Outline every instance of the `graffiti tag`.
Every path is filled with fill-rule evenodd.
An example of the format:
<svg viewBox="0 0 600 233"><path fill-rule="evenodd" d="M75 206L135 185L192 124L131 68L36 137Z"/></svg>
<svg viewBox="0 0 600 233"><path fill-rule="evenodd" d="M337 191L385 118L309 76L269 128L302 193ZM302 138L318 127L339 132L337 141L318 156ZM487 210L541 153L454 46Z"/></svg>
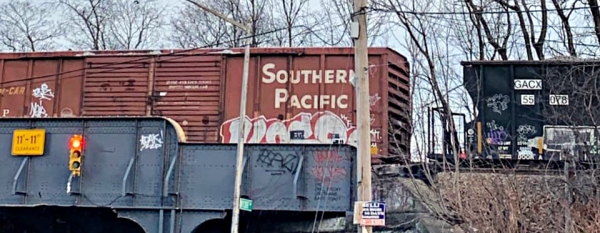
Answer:
<svg viewBox="0 0 600 233"><path fill-rule="evenodd" d="M38 102L31 102L30 111L30 116L33 118L43 118L48 117L48 115L47 111L43 105L43 100L46 100L51 101L53 97L54 99L54 94L53 92L46 83L42 83L39 87L34 89L32 93L33 96L37 99L38 99Z"/></svg>
<svg viewBox="0 0 600 233"><path fill-rule="evenodd" d="M337 182L341 181L347 174L346 168L344 167L344 163L347 159L339 154L337 151L323 151L321 152L315 152L313 156L315 160L315 165L312 169L312 174L317 182L323 185L328 186Z"/></svg>
<svg viewBox="0 0 600 233"><path fill-rule="evenodd" d="M487 107L492 108L492 111L497 113L500 114L508 108L508 104L510 101L509 95L497 94L486 99Z"/></svg>
<svg viewBox="0 0 600 233"><path fill-rule="evenodd" d="M294 154L291 153L284 156L280 153L270 150L266 149L262 149L258 156L256 162L265 166L269 169L264 170L271 173L271 175L282 175L288 173L292 173L296 168L298 164L300 156L296 153Z"/></svg>
<svg viewBox="0 0 600 233"><path fill-rule="evenodd" d="M517 131L518 136L520 141L525 141L529 138L528 137L537 133L537 131L534 126L526 124L522 125L519 125L516 131Z"/></svg>
<svg viewBox="0 0 600 233"><path fill-rule="evenodd" d="M319 144L330 144L336 141L356 146L357 140L356 127L352 125L349 119L344 116L343 118L329 111L323 111L312 114L304 112L298 114L290 119L282 120L275 118L267 118L263 115L252 119L248 117L245 118L245 135L247 143L296 143ZM222 143L236 143L239 135L238 131L239 118L234 118L224 122L221 126L220 133L222 139ZM290 137L291 132L298 132L303 131L304 138L294 138L293 141ZM380 130L371 130L372 138L379 138Z"/></svg>
<svg viewBox="0 0 600 233"><path fill-rule="evenodd" d="M152 134L142 135L140 138L140 151L147 150L152 150L161 148L163 145L163 131L161 130L160 134Z"/></svg>

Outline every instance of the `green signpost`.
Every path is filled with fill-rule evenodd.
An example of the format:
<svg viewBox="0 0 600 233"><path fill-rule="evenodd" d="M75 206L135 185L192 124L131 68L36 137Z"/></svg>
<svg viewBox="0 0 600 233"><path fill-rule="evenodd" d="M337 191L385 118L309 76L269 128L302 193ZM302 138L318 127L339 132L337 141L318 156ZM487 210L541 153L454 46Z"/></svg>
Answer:
<svg viewBox="0 0 600 233"><path fill-rule="evenodd" d="M253 205L252 200L247 199L243 198L240 198L240 208L241 210L251 212L253 207Z"/></svg>

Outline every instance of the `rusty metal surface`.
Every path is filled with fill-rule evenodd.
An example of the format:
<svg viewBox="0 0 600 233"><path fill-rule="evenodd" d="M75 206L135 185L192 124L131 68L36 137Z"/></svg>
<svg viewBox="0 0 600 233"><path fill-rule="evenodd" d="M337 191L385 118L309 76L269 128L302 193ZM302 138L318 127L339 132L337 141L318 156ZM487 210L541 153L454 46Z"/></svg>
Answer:
<svg viewBox="0 0 600 233"><path fill-rule="evenodd" d="M149 64L150 57L89 57L85 59L86 65L85 80L83 90L83 96L82 115L87 116L144 116L148 115L146 109L148 100ZM134 59L136 62L129 62Z"/></svg>
<svg viewBox="0 0 600 233"><path fill-rule="evenodd" d="M218 127L221 120L222 90L221 79L222 71L222 57L217 55L207 55L203 56L171 56L161 57L156 64L154 80L154 88L152 98L152 115L156 115L167 116L173 119L183 126L189 141L196 142L217 142Z"/></svg>
<svg viewBox="0 0 600 233"><path fill-rule="evenodd" d="M16 53L0 54L0 70L3 94L0 100L0 110L9 112L4 116L31 116L30 107L41 103L47 114L36 114L37 117L82 116L143 116L158 115L172 118L182 125L190 142L211 142L234 143L239 107L243 61L243 49L220 50L216 49L193 50L127 51L76 51L45 53ZM252 48L247 110L248 142L275 143L311 143L330 144L334 139L346 144L356 145L355 123L356 117L353 78L354 61L352 48ZM378 163L382 157L401 157L409 149L410 129L410 118L409 67L405 57L388 48L369 48L371 98L373 162ZM45 83L55 96L49 100L41 100L32 95L32 91ZM297 131L293 138L290 131Z"/></svg>
<svg viewBox="0 0 600 233"><path fill-rule="evenodd" d="M80 59L40 59L32 60L28 59L20 60L8 60L0 59L0 117L67 117L80 114L82 76L83 70L83 61Z"/></svg>

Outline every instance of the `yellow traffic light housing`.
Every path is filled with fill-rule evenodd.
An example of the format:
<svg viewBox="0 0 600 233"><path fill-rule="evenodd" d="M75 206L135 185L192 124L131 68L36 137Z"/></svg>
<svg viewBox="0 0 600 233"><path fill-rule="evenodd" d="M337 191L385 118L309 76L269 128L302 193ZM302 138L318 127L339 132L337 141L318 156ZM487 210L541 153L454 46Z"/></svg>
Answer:
<svg viewBox="0 0 600 233"><path fill-rule="evenodd" d="M71 137L69 145L70 147L69 165L69 169L72 173L73 176L80 176L81 172L81 164L83 152L83 143L84 145L83 137L80 135L75 135Z"/></svg>

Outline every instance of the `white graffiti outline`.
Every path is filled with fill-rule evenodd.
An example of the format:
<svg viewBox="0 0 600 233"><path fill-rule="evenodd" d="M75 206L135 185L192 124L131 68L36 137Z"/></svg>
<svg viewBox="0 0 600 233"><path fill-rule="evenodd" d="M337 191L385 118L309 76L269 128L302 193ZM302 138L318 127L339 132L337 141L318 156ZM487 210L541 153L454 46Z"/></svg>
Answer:
<svg viewBox="0 0 600 233"><path fill-rule="evenodd" d="M371 95L369 96L370 110L372 109L372 106L376 105L376 104L381 98L378 93L373 94L375 95Z"/></svg>
<svg viewBox="0 0 600 233"><path fill-rule="evenodd" d="M39 100L37 101L39 102L33 102L33 100L30 104L30 116L33 118L44 118L48 117L48 115L47 111L43 105L43 100L46 100L50 101L54 98L54 94L53 92L46 83L42 83L39 87L34 89L32 92L32 96Z"/></svg>
<svg viewBox="0 0 600 233"><path fill-rule="evenodd" d="M288 119L282 120L275 118L268 118L263 115L253 118L245 117L245 134L247 143L266 143L270 144L287 143L301 143L328 144L338 140L343 141L344 144L348 144L356 146L357 142L356 128L351 122L347 116L338 115L330 111L321 111L316 113L302 112ZM239 121L237 117L225 121L220 127L219 131L222 143L236 143L238 133ZM290 139L290 131L304 131L304 139ZM382 133L376 129L371 131L372 138L375 138ZM337 134L336 138L332 137Z"/></svg>
<svg viewBox="0 0 600 233"><path fill-rule="evenodd" d="M526 141L528 136L529 136L533 135L537 133L537 131L534 126L526 124L522 125L519 125L516 130L520 141Z"/></svg>
<svg viewBox="0 0 600 233"><path fill-rule="evenodd" d="M496 120L492 120L492 121L486 123L486 125L488 128L488 130L497 130L504 131L504 127L502 126L498 126L495 121Z"/></svg>
<svg viewBox="0 0 600 233"><path fill-rule="evenodd" d="M140 140L140 151L147 150L152 150L161 148L163 145L163 132L161 129L160 133L155 134L151 134L141 135Z"/></svg>
<svg viewBox="0 0 600 233"><path fill-rule="evenodd" d="M487 107L492 109L492 111L501 114L508 108L508 105L510 101L510 99L508 95L500 94L496 94L486 99Z"/></svg>

